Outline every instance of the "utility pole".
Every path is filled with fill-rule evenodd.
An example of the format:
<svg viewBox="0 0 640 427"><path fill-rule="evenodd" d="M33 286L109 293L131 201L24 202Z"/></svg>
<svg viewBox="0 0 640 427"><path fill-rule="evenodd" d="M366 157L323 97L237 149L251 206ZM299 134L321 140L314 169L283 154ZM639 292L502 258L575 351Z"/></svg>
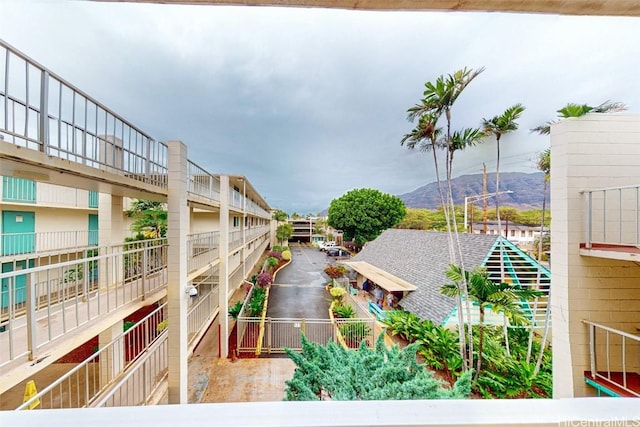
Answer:
<svg viewBox="0 0 640 427"><path fill-rule="evenodd" d="M486 165L483 161L483 234L487 234L487 199L486 195L487 191L486 166Z"/></svg>

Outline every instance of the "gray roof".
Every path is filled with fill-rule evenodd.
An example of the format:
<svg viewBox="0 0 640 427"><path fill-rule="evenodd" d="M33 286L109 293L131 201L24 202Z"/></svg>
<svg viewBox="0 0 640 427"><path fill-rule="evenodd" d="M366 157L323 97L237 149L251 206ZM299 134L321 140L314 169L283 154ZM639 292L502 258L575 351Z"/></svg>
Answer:
<svg viewBox="0 0 640 427"><path fill-rule="evenodd" d="M456 305L455 299L441 294L439 290L442 285L450 282L445 275L445 271L450 264L447 233L417 230L389 229L384 232L376 239L368 243L352 260L357 261L365 261L415 285L417 289L398 302L401 307L416 314L423 319L429 319L440 325ZM481 266L499 236L492 235L459 233L465 270L469 270Z"/></svg>

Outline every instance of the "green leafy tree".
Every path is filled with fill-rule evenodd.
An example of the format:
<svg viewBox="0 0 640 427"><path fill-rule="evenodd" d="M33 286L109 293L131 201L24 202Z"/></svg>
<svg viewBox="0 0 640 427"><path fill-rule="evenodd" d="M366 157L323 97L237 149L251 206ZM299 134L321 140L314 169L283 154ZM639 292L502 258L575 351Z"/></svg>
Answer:
<svg viewBox="0 0 640 427"><path fill-rule="evenodd" d="M471 392L470 372L463 376L450 388L444 387L442 382L434 377L433 373L416 361L417 344L410 345L401 350L396 346L388 350L384 343L384 335L380 334L375 349L370 349L362 342L358 350L344 348L331 341L325 346L309 342L302 334L302 352L298 353L286 348L287 355L296 363L296 369L291 380L285 382L287 387L285 400L292 401L325 400L389 400L467 398Z"/></svg>
<svg viewBox="0 0 640 427"><path fill-rule="evenodd" d="M283 222L287 220L288 216L287 213L281 210L277 210L273 213L272 218L279 222Z"/></svg>
<svg viewBox="0 0 640 427"><path fill-rule="evenodd" d="M332 200L328 210L328 223L331 227L343 231L345 240L355 240L356 245L362 245L367 241L374 240L383 231L396 225L404 218L406 211L404 204L398 197L384 193L374 189L363 188L352 190L340 197Z"/></svg>
<svg viewBox="0 0 640 427"><path fill-rule="evenodd" d="M131 226L132 231L145 238L155 238L166 237L167 225L167 212L163 203L147 200L135 199L129 209L125 211L126 216L135 219Z"/></svg>
<svg viewBox="0 0 640 427"><path fill-rule="evenodd" d="M401 143L411 149L418 147L425 151L432 150L437 182L446 222L448 236L450 264L460 263L463 267L462 250L457 232L457 222L455 216L451 185L452 154L458 149L464 148L467 144L462 144L454 138L455 131L452 135L451 124L451 110L458 98L464 90L484 69L473 70L466 67L446 76L440 76L433 82L426 82L421 102L408 110L408 120L413 121L419 117L419 123L415 130L404 137ZM443 190L439 174L438 159L435 153L435 148L444 148L446 152L446 168L447 192ZM471 363L473 352L473 342L470 328L469 337L468 356L465 357L466 344L464 334L460 334L460 352L465 370ZM458 297L459 309L459 328L463 331L462 298ZM437 123L443 116L446 122L446 128L444 132L439 131ZM463 278L462 287L462 295L466 295L466 284ZM457 134L458 138L466 133L470 137L470 131L462 131ZM470 307L467 302L466 309L470 313ZM438 139L439 132L443 134L442 138Z"/></svg>
<svg viewBox="0 0 640 427"><path fill-rule="evenodd" d="M292 236L293 232L293 228L291 224L287 223L278 226L276 230L276 238L282 243L283 243L288 240Z"/></svg>
<svg viewBox="0 0 640 427"><path fill-rule="evenodd" d="M484 323L486 310L490 309L497 313L502 311L505 317L515 324L524 324L528 321L520 301L542 295L537 291L523 288L505 283L494 283L489 278L488 271L481 269L470 271L462 270L459 266L450 265L444 274L453 282L441 286L441 293L446 296L455 297L459 296L461 291L460 283L465 276L468 289L468 299L478 305L479 313L478 335L479 335L477 351L478 355L476 367L475 382L479 377L482 367L484 336Z"/></svg>

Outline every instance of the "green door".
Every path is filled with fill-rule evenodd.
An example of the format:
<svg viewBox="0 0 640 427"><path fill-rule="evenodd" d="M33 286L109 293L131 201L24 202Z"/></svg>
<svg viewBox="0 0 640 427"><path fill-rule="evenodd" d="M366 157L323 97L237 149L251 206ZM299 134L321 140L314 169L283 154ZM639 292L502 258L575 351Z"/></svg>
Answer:
<svg viewBox="0 0 640 427"><path fill-rule="evenodd" d="M35 212L15 211L2 211L2 236L1 255L5 256L12 255L30 253L35 252Z"/></svg>
<svg viewBox="0 0 640 427"><path fill-rule="evenodd" d="M6 308L9 304L9 280L15 280L15 287L13 287L13 291L12 300L14 305L22 303L26 301L26 288L27 278L25 274L16 276L11 279L2 279L1 285L0 308ZM4 273L14 271L14 263L10 262L2 263L1 270ZM15 261L15 266L16 270L21 270L26 268L27 260ZM30 269L34 266L34 260L28 260Z"/></svg>
<svg viewBox="0 0 640 427"><path fill-rule="evenodd" d="M89 234L88 241L88 245L93 246L97 246L99 241L98 226L98 214L88 214L88 230Z"/></svg>

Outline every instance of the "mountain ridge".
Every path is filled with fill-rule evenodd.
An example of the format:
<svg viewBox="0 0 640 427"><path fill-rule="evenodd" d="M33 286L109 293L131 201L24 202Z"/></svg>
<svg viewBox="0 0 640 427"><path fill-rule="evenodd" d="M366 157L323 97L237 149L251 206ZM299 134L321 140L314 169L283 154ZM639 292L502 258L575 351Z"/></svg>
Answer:
<svg viewBox="0 0 640 427"><path fill-rule="evenodd" d="M543 204L544 174L540 172L533 173L513 172L500 172L500 192L507 191L512 191L512 193L500 195L500 206L510 206L520 210L541 209ZM441 205L437 182L432 182L407 193L402 194L397 196L403 201L407 207L418 208L436 209ZM465 197L483 194L482 184L483 180L483 174L460 175L450 181L454 204L463 205ZM496 185L495 179L496 173L487 173L487 193L494 193ZM490 196L487 200L490 207L495 207L495 198ZM547 190L547 207L549 207L549 194Z"/></svg>

